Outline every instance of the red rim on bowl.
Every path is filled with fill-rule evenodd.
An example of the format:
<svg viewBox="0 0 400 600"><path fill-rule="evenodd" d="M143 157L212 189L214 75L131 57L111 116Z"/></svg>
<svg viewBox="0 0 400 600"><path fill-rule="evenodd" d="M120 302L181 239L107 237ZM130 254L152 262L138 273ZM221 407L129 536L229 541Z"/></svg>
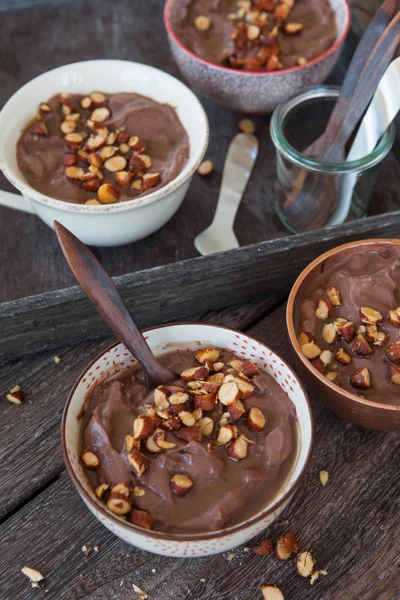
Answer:
<svg viewBox="0 0 400 600"><path fill-rule="evenodd" d="M298 378L286 362L279 357L283 364L289 369L304 395L311 423L310 443L303 467L297 476L289 486L285 494L262 512L248 519L244 522L225 529L202 533L176 534L144 529L126 521L120 520L107 510L101 500L92 498L82 486L73 469L67 452L65 431L66 425L66 419L71 400L77 387L87 372L102 356L120 343L118 340L106 348L89 364L77 379L68 397L63 413L61 428L62 447L63 457L69 474L76 488L89 504L94 505L101 514L121 526L137 532L147 537L175 541L201 541L223 537L228 534L233 534L245 528L252 526L272 513L290 498L297 488L307 469L314 446L315 427L311 404L303 386ZM226 330L236 333L232 328L207 323L185 322L176 322L154 327L143 329L143 333L172 326L182 326L199 325ZM269 350L263 343L245 333L247 338L263 346Z"/></svg>
<svg viewBox="0 0 400 600"><path fill-rule="evenodd" d="M322 54L311 60L304 65L287 68L276 71L243 71L222 66L211 62L201 57L190 50L185 46L181 42L174 32L170 22L170 6L175 0L166 0L164 11L164 24L169 35L180 48L193 58L204 64L217 69L232 73L237 73L247 75L269 76L297 71L301 69L305 69L334 53L343 43L350 29L351 23L351 11L349 3L349 0L344 0L347 11L347 22L345 30L342 35L338 38L332 46Z"/></svg>
<svg viewBox="0 0 400 600"><path fill-rule="evenodd" d="M326 252L317 258L304 269L295 282L289 295L286 312L286 320L289 338L292 345L297 355L309 371L326 386L333 391L342 395L352 401L358 404L395 412L399 411L400 405L395 405L387 404L366 399L347 391L331 382L315 368L302 352L298 340L293 318L295 300L300 287L304 280L313 270L317 266L327 259L347 249L360 246L386 244L394 244L398 245L400 250L400 239L379 238L363 240L347 243Z"/></svg>

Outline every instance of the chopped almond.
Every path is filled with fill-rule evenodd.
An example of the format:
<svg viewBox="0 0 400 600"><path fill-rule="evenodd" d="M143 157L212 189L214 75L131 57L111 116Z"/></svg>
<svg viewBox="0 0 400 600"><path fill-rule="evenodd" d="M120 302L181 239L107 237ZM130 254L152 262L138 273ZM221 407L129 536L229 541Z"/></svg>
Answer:
<svg viewBox="0 0 400 600"><path fill-rule="evenodd" d="M193 487L194 483L190 477L184 474L175 474L171 480L171 488L174 494L180 496L186 496L190 491Z"/></svg>
<svg viewBox="0 0 400 600"><path fill-rule="evenodd" d="M263 595L263 600L285 600L282 591L277 586L273 585L265 585L261 587L262 597Z"/></svg>
<svg viewBox="0 0 400 600"><path fill-rule="evenodd" d="M88 468L95 468L99 466L100 462L98 457L94 452L88 451L86 451L82 454L81 459L84 465Z"/></svg>
<svg viewBox="0 0 400 600"><path fill-rule="evenodd" d="M289 558L293 553L297 552L298 548L298 543L297 539L295 535L292 531L289 531L277 541L276 552L277 558L281 560L285 560Z"/></svg>
<svg viewBox="0 0 400 600"><path fill-rule="evenodd" d="M299 574L303 577L308 577L312 574L315 564L314 560L310 551L302 551L298 556L296 562L296 567Z"/></svg>
<svg viewBox="0 0 400 600"><path fill-rule="evenodd" d="M227 406L234 403L235 401L239 399L240 392L237 383L233 382L224 383L218 391L218 398L221 403Z"/></svg>
<svg viewBox="0 0 400 600"><path fill-rule="evenodd" d="M322 297L319 302L315 313L318 318L322 320L326 320L327 319L332 315L333 309L331 302L327 299L323 297Z"/></svg>
<svg viewBox="0 0 400 600"><path fill-rule="evenodd" d="M249 411L247 417L246 423L248 428L253 432L259 432L263 430L266 424L266 420L261 410L256 407L252 407Z"/></svg>
<svg viewBox="0 0 400 600"><path fill-rule="evenodd" d="M322 470L321 472L320 470L319 476L321 484L324 486L328 483L329 475L328 471Z"/></svg>
<svg viewBox="0 0 400 600"><path fill-rule="evenodd" d="M201 350L196 353L196 358L200 363L204 363L207 359L213 363L215 362L219 359L221 352L220 350L211 348L207 348Z"/></svg>
<svg viewBox="0 0 400 600"><path fill-rule="evenodd" d="M321 353L321 349L316 343L312 342L301 345L301 349L306 358L310 359L317 358Z"/></svg>

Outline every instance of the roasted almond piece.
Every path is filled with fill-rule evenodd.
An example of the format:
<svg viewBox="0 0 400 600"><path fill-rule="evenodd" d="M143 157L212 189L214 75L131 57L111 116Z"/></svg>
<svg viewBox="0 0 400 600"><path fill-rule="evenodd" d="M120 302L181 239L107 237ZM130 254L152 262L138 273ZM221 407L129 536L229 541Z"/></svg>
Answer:
<svg viewBox="0 0 400 600"><path fill-rule="evenodd" d="M352 358L343 348L339 348L336 352L335 357L335 359L339 364L346 365L350 364L352 362Z"/></svg>
<svg viewBox="0 0 400 600"><path fill-rule="evenodd" d="M248 412L246 422L248 429L253 432L259 432L263 430L265 426L266 422L265 418L261 410L256 407L252 407Z"/></svg>
<svg viewBox="0 0 400 600"><path fill-rule="evenodd" d="M208 392L217 393L219 389L223 383L224 379L224 374L222 373L215 373L215 374L208 377L206 381L202 384L202 388L206 391Z"/></svg>
<svg viewBox="0 0 400 600"><path fill-rule="evenodd" d="M313 571L315 564L313 557L309 551L302 551L298 556L296 560L296 567L299 574L303 577L309 577Z"/></svg>
<svg viewBox="0 0 400 600"><path fill-rule="evenodd" d="M85 146L89 151L93 151L98 149L99 148L103 145L104 145L105 141L103 137L99 135L91 135L86 141Z"/></svg>
<svg viewBox="0 0 400 600"><path fill-rule="evenodd" d="M99 466L100 462L98 457L94 452L90 451L86 451L82 454L81 459L84 465L88 468L95 468Z"/></svg>
<svg viewBox="0 0 400 600"><path fill-rule="evenodd" d="M241 370L241 366L242 368L243 361L242 361L238 359L233 359L229 361L228 362L227 364L239 373Z"/></svg>
<svg viewBox="0 0 400 600"><path fill-rule="evenodd" d="M128 513L131 509L131 505L128 499L123 496L118 494L114 494L111 492L110 496L107 502L107 508L115 514L120 515L124 515Z"/></svg>
<svg viewBox="0 0 400 600"><path fill-rule="evenodd" d="M31 583L32 587L40 587L39 582L43 581L45 578L38 570L25 566L21 569L21 572L27 577L28 577Z"/></svg>
<svg viewBox="0 0 400 600"><path fill-rule="evenodd" d="M201 440L202 434L200 429L197 425L192 427L184 427L179 430L175 432L176 437L183 439L186 441L194 441L201 442Z"/></svg>
<svg viewBox="0 0 400 600"><path fill-rule="evenodd" d="M379 323L383 321L383 317L381 313L378 311L369 307L361 307L360 310L360 314L362 322L373 325Z"/></svg>
<svg viewBox="0 0 400 600"><path fill-rule="evenodd" d="M196 422L195 418L191 412L187 411L182 411L180 412L179 413L179 418L184 425L188 427L190 427L194 426Z"/></svg>
<svg viewBox="0 0 400 600"><path fill-rule="evenodd" d="M165 450L169 450L175 448L176 446L176 444L160 438L157 439L157 444L159 445L161 449Z"/></svg>
<svg viewBox="0 0 400 600"><path fill-rule="evenodd" d="M383 331L378 330L377 325L367 325L366 328L365 334L369 342L376 346L381 347L387 343L388 337Z"/></svg>
<svg viewBox="0 0 400 600"><path fill-rule="evenodd" d="M204 411L210 411L214 409L216 405L216 394L210 392L205 394L201 393L194 393L193 397L194 407L200 409Z"/></svg>
<svg viewBox="0 0 400 600"><path fill-rule="evenodd" d="M262 540L259 542L253 548L253 553L258 554L256 555L266 556L270 555L273 551L273 544L271 540Z"/></svg>
<svg viewBox="0 0 400 600"><path fill-rule="evenodd" d="M298 57L297 60L297 65L299 66L303 66L307 64L308 60L304 57Z"/></svg>
<svg viewBox="0 0 400 600"><path fill-rule="evenodd" d="M133 495L137 497L142 497L146 494L146 490L143 488L139 486L135 486L132 491Z"/></svg>
<svg viewBox="0 0 400 600"><path fill-rule="evenodd" d="M186 496L190 491L193 487L194 483L190 477L184 474L175 474L171 480L171 488L173 493L178 496Z"/></svg>
<svg viewBox="0 0 400 600"><path fill-rule="evenodd" d="M156 186L160 183L161 179L161 177L159 173L147 173L143 175L142 180L142 186L143 190L148 190Z"/></svg>
<svg viewBox="0 0 400 600"><path fill-rule="evenodd" d="M207 348L201 350L197 352L195 357L200 363L204 363L207 359L213 363L217 361L219 359L221 352L220 350L211 348Z"/></svg>
<svg viewBox="0 0 400 600"><path fill-rule="evenodd" d="M206 176L212 173L214 166L212 161L210 160L204 160L199 166L197 171L199 175L204 176Z"/></svg>
<svg viewBox="0 0 400 600"><path fill-rule="evenodd" d="M139 439L135 439L133 435L128 433L125 437L125 449L128 453L129 452L134 449L139 449L140 447L140 441Z"/></svg>
<svg viewBox="0 0 400 600"><path fill-rule="evenodd" d="M33 135L44 136L48 136L48 130L46 125L44 121L38 121L32 125L30 132Z"/></svg>
<svg viewBox="0 0 400 600"><path fill-rule="evenodd" d="M104 94L100 92L92 92L90 95L91 100L96 104L101 104L105 102L106 100L106 98Z"/></svg>
<svg viewBox="0 0 400 600"><path fill-rule="evenodd" d="M328 574L326 570L324 569L319 569L315 571L314 571L310 577L310 585L313 585L315 581L320 577L318 576L324 575L324 576Z"/></svg>
<svg viewBox="0 0 400 600"><path fill-rule="evenodd" d="M144 510L140 510L136 508L132 508L130 515L130 520L133 524L148 530L152 529L154 524L154 520L149 512Z"/></svg>
<svg viewBox="0 0 400 600"><path fill-rule="evenodd" d="M391 324L392 325L397 328L400 328L400 307L395 308L397 309L391 310L389 311L388 315L388 319Z"/></svg>
<svg viewBox="0 0 400 600"><path fill-rule="evenodd" d="M127 154L130 150L129 145L125 143L119 145L119 151L123 154Z"/></svg>
<svg viewBox="0 0 400 600"><path fill-rule="evenodd" d="M127 164L127 161L125 157L121 156L112 156L112 157L105 161L104 166L107 170L114 173L118 171L123 171Z"/></svg>
<svg viewBox="0 0 400 600"><path fill-rule="evenodd" d="M339 339L339 335L337 331L337 329L334 323L328 323L323 326L322 333L323 338L325 342L331 345L336 343Z"/></svg>
<svg viewBox="0 0 400 600"><path fill-rule="evenodd" d="M24 392L20 389L20 386L15 386L15 387L11 389L9 393L6 396L7 400L15 404L21 405L25 397L25 396Z"/></svg>
<svg viewBox="0 0 400 600"><path fill-rule="evenodd" d="M237 428L233 425L224 425L220 427L217 438L217 444L223 446L224 446L230 442L231 440L237 436Z"/></svg>
<svg viewBox="0 0 400 600"><path fill-rule="evenodd" d="M285 27L284 28L284 32L289 35L296 35L300 33L303 29L303 25L299 23L286 23Z"/></svg>
<svg viewBox="0 0 400 600"><path fill-rule="evenodd" d="M135 419L133 425L133 434L135 439L141 439L146 438L153 433L154 429L155 431L156 424L153 418L145 415L141 415Z"/></svg>
<svg viewBox="0 0 400 600"><path fill-rule="evenodd" d="M236 423L241 417L245 414L246 410L241 400L236 400L235 402L229 405L228 404L229 419L229 423L232 424Z"/></svg>
<svg viewBox="0 0 400 600"><path fill-rule="evenodd" d="M353 322L342 319L336 319L334 323L339 334L346 343L350 343L355 335L355 326Z"/></svg>
<svg viewBox="0 0 400 600"><path fill-rule="evenodd" d="M318 319L325 320L327 319L332 315L333 309L331 302L327 299L323 297L319 300L319 302L317 308L315 312L315 313Z"/></svg>
<svg viewBox="0 0 400 600"><path fill-rule="evenodd" d="M277 558L281 560L285 560L289 558L293 553L297 552L298 548L298 541L295 535L292 531L288 531L285 535L278 539L276 547L276 552Z"/></svg>
<svg viewBox="0 0 400 600"><path fill-rule="evenodd" d="M113 146L117 140L117 136L118 137L116 132L113 131L109 133L106 139L106 142L108 146Z"/></svg>
<svg viewBox="0 0 400 600"><path fill-rule="evenodd" d="M152 161L150 157L144 154L134 154L131 158L129 164L131 170L141 171L144 169L150 168L152 165Z"/></svg>
<svg viewBox="0 0 400 600"><path fill-rule="evenodd" d="M266 70L269 71L274 71L279 70L283 68L283 66L277 55L272 55L268 60L266 66Z"/></svg>
<svg viewBox="0 0 400 600"><path fill-rule="evenodd" d="M73 166L71 167L66 167L65 172L66 176L70 179L83 181L85 178L85 170L79 167Z"/></svg>
<svg viewBox="0 0 400 600"><path fill-rule="evenodd" d="M214 420L209 417L204 417L197 421L197 423L200 428L201 434L206 437L208 437L212 434L214 426Z"/></svg>
<svg viewBox="0 0 400 600"><path fill-rule="evenodd" d="M389 367L389 376L392 383L396 385L400 385L400 367L394 364L390 364Z"/></svg>
<svg viewBox="0 0 400 600"><path fill-rule="evenodd" d="M65 166L68 167L75 165L78 161L78 157L74 154L66 154L63 161Z"/></svg>
<svg viewBox="0 0 400 600"><path fill-rule="evenodd" d="M322 360L319 357L311 360L311 364L322 374L324 373L326 366Z"/></svg>
<svg viewBox="0 0 400 600"><path fill-rule="evenodd" d="M386 354L390 361L396 364L400 364L400 341L398 341L391 344L390 345L386 350Z"/></svg>
<svg viewBox="0 0 400 600"><path fill-rule="evenodd" d="M97 154L98 156L101 160L103 162L114 156L117 151L116 147L109 145L107 145L98 150ZM101 166L102 162L100 165L97 166Z"/></svg>
<svg viewBox="0 0 400 600"><path fill-rule="evenodd" d="M100 107L102 108L96 108L92 113L90 118L93 122L98 123L104 122L105 121L109 118L110 114L110 113L109 109L105 107Z"/></svg>
<svg viewBox="0 0 400 600"><path fill-rule="evenodd" d="M142 180L140 179L138 179L132 182L131 189L133 189L137 191L141 191L142 189Z"/></svg>
<svg viewBox="0 0 400 600"><path fill-rule="evenodd" d="M197 408L192 411L193 417L194 417L196 422L200 420L203 416L203 412L202 409Z"/></svg>
<svg viewBox="0 0 400 600"><path fill-rule="evenodd" d="M250 119L243 119L239 121L238 126L239 130L243 132L243 133L252 134L255 132L255 126L254 122Z"/></svg>
<svg viewBox="0 0 400 600"><path fill-rule="evenodd" d="M352 341L350 345L351 349L353 353L359 356L366 356L371 355L373 351L370 345L366 339L363 334L359 333Z"/></svg>
<svg viewBox="0 0 400 600"><path fill-rule="evenodd" d="M82 187L84 190L92 192L96 192L102 184L102 182L99 178L93 177L94 178L84 182L83 182ZM97 204L101 204L100 203L96 201Z"/></svg>
<svg viewBox="0 0 400 600"><path fill-rule="evenodd" d="M336 380L338 373L334 371L331 371L327 373L326 376L327 379L332 382Z"/></svg>
<svg viewBox="0 0 400 600"><path fill-rule="evenodd" d="M196 367L188 369L187 369L180 374L181 379L186 382L198 380L204 380L208 375L208 371L206 367Z"/></svg>
<svg viewBox="0 0 400 600"><path fill-rule="evenodd" d="M63 121L62 121L60 125L60 129L62 133L66 134L70 134L74 132L76 128L76 123L72 120L67 119Z"/></svg>
<svg viewBox="0 0 400 600"><path fill-rule="evenodd" d="M314 336L307 332L301 331L301 332L298 338L299 343L301 346L310 343L315 342L315 340Z"/></svg>
<svg viewBox="0 0 400 600"><path fill-rule="evenodd" d="M162 422L162 427L167 430L170 431L179 430L181 426L180 422L176 417L172 416L167 416L169 417Z"/></svg>
<svg viewBox="0 0 400 600"><path fill-rule="evenodd" d="M254 392L254 385L251 383L245 380L240 377L234 377L233 381L237 386L239 390L240 396L241 399L245 399L251 396Z"/></svg>
<svg viewBox="0 0 400 600"><path fill-rule="evenodd" d="M323 486L326 486L327 482L328 484L329 475L328 471L324 470L321 470L319 474L320 481Z"/></svg>
<svg viewBox="0 0 400 600"><path fill-rule="evenodd" d="M168 390L164 386L160 386L154 390L154 399L155 405L159 408L163 409L167 409L169 405L168 397L170 394Z"/></svg>
<svg viewBox="0 0 400 600"><path fill-rule="evenodd" d="M133 450L127 453L128 462L138 476L142 475L147 469L149 465L149 459L137 449L133 449Z"/></svg>
<svg viewBox="0 0 400 600"><path fill-rule="evenodd" d="M235 401L239 399L240 394L239 389L236 383L234 381L225 383L219 388L218 393L218 398L221 403L227 406L234 403Z"/></svg>
<svg viewBox="0 0 400 600"><path fill-rule="evenodd" d="M231 441L227 447L227 451L229 458L235 461L239 461L244 459L247 455L248 447L248 443L246 439L242 436L241 436Z"/></svg>
<svg viewBox="0 0 400 600"><path fill-rule="evenodd" d="M144 144L140 139L140 138L136 136L131 136L127 141L128 144L130 148L136 152L141 153L143 152L145 148Z"/></svg>
<svg viewBox="0 0 400 600"><path fill-rule="evenodd" d="M86 110L90 109L92 105L92 100L89 96L82 98L80 102L82 108Z"/></svg>
<svg viewBox="0 0 400 600"><path fill-rule="evenodd" d="M52 109L51 108L47 103L40 103L39 108L39 110L45 113L50 113Z"/></svg>
<svg viewBox="0 0 400 600"><path fill-rule="evenodd" d="M261 372L260 371L255 363L250 359L246 359L242 364L241 371L248 377L252 377L259 374Z"/></svg>
<svg viewBox="0 0 400 600"><path fill-rule="evenodd" d="M115 173L114 177L117 184L121 187L129 187L132 181L133 177L133 173L132 173L128 171L120 171Z"/></svg>
<svg viewBox="0 0 400 600"><path fill-rule="evenodd" d="M306 358L310 359L317 358L321 353L321 348L319 348L317 344L313 342L308 342L310 343L302 344L301 349Z"/></svg>
<svg viewBox="0 0 400 600"><path fill-rule="evenodd" d="M282 3L277 5L275 10L274 13L274 19L279 23L285 22L287 18L289 13L290 7Z"/></svg>
<svg viewBox="0 0 400 600"><path fill-rule="evenodd" d="M371 386L371 378L370 373L368 369L364 367L355 372L350 378L351 383L354 387L362 389L369 389Z"/></svg>
<svg viewBox="0 0 400 600"><path fill-rule="evenodd" d="M188 407L186 402L185 402L178 404L170 405L167 410L169 414L175 417L178 417L180 413L186 411Z"/></svg>
<svg viewBox="0 0 400 600"><path fill-rule="evenodd" d="M210 29L211 25L211 20L208 16L204 16L200 15L195 18L194 23L195 27L200 31L206 31Z"/></svg>
<svg viewBox="0 0 400 600"><path fill-rule="evenodd" d="M106 184L101 185L97 192L99 200L103 204L114 203L118 201L120 197L120 193L116 187L108 183L104 183Z"/></svg>
<svg viewBox="0 0 400 600"><path fill-rule="evenodd" d="M263 600L284 600L284 596L280 588L274 585L265 585L261 587L262 597L263 595Z"/></svg>
<svg viewBox="0 0 400 600"><path fill-rule="evenodd" d="M109 488L109 485L104 483L103 483L96 487L95 492L96 496L100 499L102 498L105 493Z"/></svg>
<svg viewBox="0 0 400 600"><path fill-rule="evenodd" d="M326 291L326 293L333 307L338 307L342 305L341 296L339 290L335 287L328 287Z"/></svg>
<svg viewBox="0 0 400 600"><path fill-rule="evenodd" d="M176 391L169 396L168 400L170 405L176 405L180 406L188 401L189 397L190 396L186 393L182 391Z"/></svg>
<svg viewBox="0 0 400 600"><path fill-rule="evenodd" d="M333 358L333 354L332 352L328 350L323 350L325 351L322 351L319 357L319 360L321 360L325 366L328 366L332 360Z"/></svg>
<svg viewBox="0 0 400 600"><path fill-rule="evenodd" d="M246 33L248 40L253 41L255 40L259 37L261 32L260 27L256 26L258 25L248 25L247 28Z"/></svg>

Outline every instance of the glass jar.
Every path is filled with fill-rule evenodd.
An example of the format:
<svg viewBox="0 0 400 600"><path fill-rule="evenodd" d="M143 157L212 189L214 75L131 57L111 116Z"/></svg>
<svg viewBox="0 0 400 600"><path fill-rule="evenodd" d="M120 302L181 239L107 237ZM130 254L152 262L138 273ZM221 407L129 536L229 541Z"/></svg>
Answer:
<svg viewBox="0 0 400 600"><path fill-rule="evenodd" d="M395 136L395 126L393 122L371 153L358 160L334 163L320 161L306 156L300 151L305 149L323 133L340 90L332 86L321 86L309 90L279 105L274 111L271 121L271 137L276 149L277 173L277 187L276 210L279 217L288 230L294 233L315 229L364 217L375 182L379 164L391 150Z"/></svg>

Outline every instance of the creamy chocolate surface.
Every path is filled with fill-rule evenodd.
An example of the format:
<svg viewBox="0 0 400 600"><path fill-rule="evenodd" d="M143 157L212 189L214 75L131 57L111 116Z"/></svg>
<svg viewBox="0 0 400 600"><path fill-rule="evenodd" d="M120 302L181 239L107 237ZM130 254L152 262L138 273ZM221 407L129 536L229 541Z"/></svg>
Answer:
<svg viewBox="0 0 400 600"><path fill-rule="evenodd" d="M400 305L400 252L395 246L383 248L378 245L364 249L343 251L338 257L333 256L324 262L319 273L308 278L302 294L303 298L299 303L295 317L299 332L304 331L313 335L318 346L324 350L330 350L335 354L338 348L343 348L351 357L351 363L347 365L339 364L334 358L324 371L325 374L333 370L337 372L336 383L348 391L374 401L400 406L400 387L392 382L389 374L392 363L385 352L392 343L400 340L400 329L389 322L387 313ZM351 346L342 339L331 345L327 344L322 335L322 328L326 323L330 323L341 317L355 324L355 335L359 327L363 325L360 311L360 307L369 307L380 312L384 320L377 325L377 330L388 336L383 346L377 346L364 334L372 350L370 356L359 356L351 350ZM316 309L320 300L325 294L326 289L331 286L335 287L340 291L342 306L333 309L333 314L325 321L316 317ZM371 374L371 389L357 389L350 381L351 375L365 366Z"/></svg>
<svg viewBox="0 0 400 600"><path fill-rule="evenodd" d="M176 35L184 46L202 58L212 63L247 70L275 70L277 66L267 65L268 52L265 56L266 60L261 59L261 65L241 64L240 61L246 58L257 59L265 49L277 45L279 49L280 68L287 68L297 66L299 57L309 61L321 55L333 45L337 36L335 16L328 0L296 0L286 19L286 23L302 24L302 31L294 35L286 34L283 21L274 17L274 11L280 3L273 1L254 0L250 5L249 11L241 18L232 19L234 14L240 15L243 4L234 0L178 0L171 6L171 25ZM255 24L260 27L261 33L255 40L238 46L232 38L237 23ZM210 17L211 24L208 30L202 31L195 26L195 19L200 16ZM270 35L276 26L278 29L275 44ZM247 17L248 12L255 16L257 12L262 15L261 19Z"/></svg>
<svg viewBox="0 0 400 600"><path fill-rule="evenodd" d="M215 409L210 412L203 411L203 417L212 417L217 421L210 437L202 436L200 441L179 439L172 430L167 432L166 439L177 446L154 455L146 450L145 439L141 443L141 450L149 459L149 468L141 475L135 474L127 459L125 435L132 433L134 419L143 414L148 406L154 406L154 396L146 397L142 371L136 370L95 388L87 402L85 410L82 449L94 452L99 459L99 467L86 471L94 487L104 482L111 486L124 482L144 490L144 495L131 497L134 507L148 511L154 520L154 529L162 531L183 532L206 532L235 524L266 506L279 490L290 473L296 449L296 418L295 407L273 378L262 372L250 379L256 390L253 395L242 401L247 411L252 407L260 407L266 420L265 428L257 433L247 427L245 415L235 423L239 433L249 440L247 457L237 462L229 458L226 445L218 445L216 440L220 427L218 423L227 407L218 402ZM194 366L199 366L193 352L179 351L164 356L161 361L177 373ZM171 479L176 473L187 475L195 484L185 497L176 496L171 489ZM234 357L230 352L224 351L219 360L226 362ZM193 399L190 399L187 410L193 410ZM185 386L184 381L177 379L178 385Z"/></svg>
<svg viewBox="0 0 400 600"><path fill-rule="evenodd" d="M83 204L90 199L99 199L96 192L101 184L108 183L116 187L118 198L114 201L122 201L137 198L157 190L176 178L186 164L189 154L189 143L187 134L173 107L134 93L120 93L111 95L104 94L105 102L91 105L87 110L82 107L81 102L86 96L75 94L64 98L59 94L42 104L50 108L50 112L39 110L38 119L29 124L22 133L17 145L17 157L18 165L30 185L43 194L69 202ZM116 149L113 156L126 157L126 165L120 171L127 172L126 183L122 184L117 183L115 173L107 170L106 160L101 160L99 168L103 177L93 184L73 179L66 175L65 155L78 157L70 166L79 167L90 176L90 164L86 158L79 155L78 150L99 156L105 147ZM158 174L159 181L147 189L142 185L141 189L131 187L134 182L142 181L140 168L132 166L131 159L136 150L126 147L131 136L138 137L144 148L136 154L145 154L151 158L151 166L143 171ZM67 106L69 114L80 116L72 133L81 133L86 137L81 144L67 143L68 137L60 129L61 124L69 119L69 115L64 113L63 106ZM105 106L110 114L105 120L95 123L91 120L94 110ZM100 146L92 149L86 148L87 141L97 135L103 135L104 141ZM45 134L36 133L40 124L45 126ZM115 139L106 137L116 131ZM125 146L121 149L122 142Z"/></svg>

